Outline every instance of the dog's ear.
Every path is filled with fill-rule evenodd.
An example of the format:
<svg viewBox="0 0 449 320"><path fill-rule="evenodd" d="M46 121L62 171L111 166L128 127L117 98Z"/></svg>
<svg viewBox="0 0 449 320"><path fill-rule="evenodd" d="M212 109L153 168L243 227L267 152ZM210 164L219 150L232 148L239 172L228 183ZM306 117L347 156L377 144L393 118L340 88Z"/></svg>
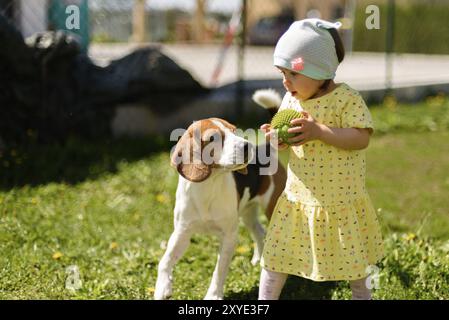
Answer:
<svg viewBox="0 0 449 320"><path fill-rule="evenodd" d="M175 148L171 157L171 166L177 169L178 173L186 179L193 182L199 182L203 181L209 177L211 173L211 166L204 164L201 159L201 137L194 138L192 135L192 130L187 130L179 140Z"/></svg>
<svg viewBox="0 0 449 320"><path fill-rule="evenodd" d="M203 164L180 164L177 169L178 169L179 174L180 174L186 179L193 182L201 182L205 180L209 177L211 173L211 169L210 166Z"/></svg>
<svg viewBox="0 0 449 320"><path fill-rule="evenodd" d="M233 132L235 132L237 128L236 126L223 119L219 118L210 118L210 120L215 120L221 122L222 124Z"/></svg>

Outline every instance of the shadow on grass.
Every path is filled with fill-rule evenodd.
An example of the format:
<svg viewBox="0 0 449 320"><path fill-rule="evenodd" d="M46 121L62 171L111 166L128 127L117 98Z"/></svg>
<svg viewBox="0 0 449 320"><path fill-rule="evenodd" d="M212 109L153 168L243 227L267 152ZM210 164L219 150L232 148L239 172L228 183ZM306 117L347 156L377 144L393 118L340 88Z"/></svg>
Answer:
<svg viewBox="0 0 449 320"><path fill-rule="evenodd" d="M117 139L109 138L103 138L96 140L89 140L78 137L71 137L63 142L48 144L41 144L30 142L25 146L20 146L12 149L0 150L0 190L9 190L15 187L44 185L52 182L74 184L90 179L94 179L105 173L113 173L117 171L117 166L120 161L132 162L147 157L151 154L164 151L169 152L175 142L169 140L168 136L157 135L148 137L125 137ZM257 127L248 117L245 121L246 127Z"/></svg>
<svg viewBox="0 0 449 320"><path fill-rule="evenodd" d="M280 300L331 300L333 290L337 287L337 282L318 282L295 276L289 276L283 289ZM225 296L225 299L234 300L257 300L259 287L257 286L246 292L231 293L230 295Z"/></svg>
<svg viewBox="0 0 449 320"><path fill-rule="evenodd" d="M144 138L136 138L104 139L95 141L72 138L63 143L44 145L35 144L15 149L6 150L0 154L0 189L5 190L26 185L35 186L55 182L73 184L81 182L87 179L94 179L105 173L113 173L117 171L118 163L122 161L136 161L157 152L169 151L173 143L167 138L159 136Z"/></svg>

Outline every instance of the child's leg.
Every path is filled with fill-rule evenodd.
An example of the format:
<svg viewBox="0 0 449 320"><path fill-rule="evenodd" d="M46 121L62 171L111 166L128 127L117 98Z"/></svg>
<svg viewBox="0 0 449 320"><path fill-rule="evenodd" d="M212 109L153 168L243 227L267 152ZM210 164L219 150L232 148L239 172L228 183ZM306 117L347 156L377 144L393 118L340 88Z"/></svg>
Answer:
<svg viewBox="0 0 449 320"><path fill-rule="evenodd" d="M371 291L366 285L366 278L350 281L350 285L352 292L352 300L371 300Z"/></svg>
<svg viewBox="0 0 449 320"><path fill-rule="evenodd" d="M288 274L275 272L267 270L262 268L260 280L259 291L259 295L258 300L278 300L283 287L288 276Z"/></svg>

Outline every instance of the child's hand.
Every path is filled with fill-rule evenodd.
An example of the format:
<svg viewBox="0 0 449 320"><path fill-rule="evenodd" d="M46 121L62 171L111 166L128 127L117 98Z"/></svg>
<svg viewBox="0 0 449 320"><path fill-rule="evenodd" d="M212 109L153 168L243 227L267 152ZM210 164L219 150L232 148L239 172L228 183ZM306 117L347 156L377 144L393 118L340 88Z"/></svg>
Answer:
<svg viewBox="0 0 449 320"><path fill-rule="evenodd" d="M264 124L260 126L260 130L261 130L265 133L269 132L271 128L271 125L266 123L267 124Z"/></svg>
<svg viewBox="0 0 449 320"><path fill-rule="evenodd" d="M270 137L274 134L274 130L271 129L271 125L269 124L264 124L260 126L260 130L261 130L265 133L265 137L267 141L271 141L272 137ZM277 149L281 151L284 150L288 148L288 145L284 143L281 143L279 139L278 138L277 145L274 145Z"/></svg>
<svg viewBox="0 0 449 320"><path fill-rule="evenodd" d="M288 133L294 133L298 135L291 138L289 140L292 146L299 146L308 142L314 140L320 139L322 131L321 125L311 116L306 112L303 111L302 114L305 116L302 118L294 119L290 122L293 127L288 130Z"/></svg>

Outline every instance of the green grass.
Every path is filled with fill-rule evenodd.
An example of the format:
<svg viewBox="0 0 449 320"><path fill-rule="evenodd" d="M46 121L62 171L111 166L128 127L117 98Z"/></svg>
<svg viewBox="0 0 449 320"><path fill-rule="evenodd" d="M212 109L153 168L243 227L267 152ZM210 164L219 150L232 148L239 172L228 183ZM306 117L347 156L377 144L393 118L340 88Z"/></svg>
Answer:
<svg viewBox="0 0 449 320"><path fill-rule="evenodd" d="M434 133L422 133L390 134L374 140L367 153L368 164L367 169L367 187L384 221L384 231L397 232L406 232L411 231L420 233L436 238L449 239L449 201L447 196L449 191L449 131Z"/></svg>
<svg viewBox="0 0 449 320"><path fill-rule="evenodd" d="M168 147L163 140L141 139L112 141L106 143L71 140L66 146L37 147L27 150L11 150L0 159L2 167L0 189L0 299L150 299L155 285L157 264L164 251L160 244L167 240L172 230L173 209L177 175L169 166ZM449 299L449 175L448 131L438 127L436 131L409 132L404 125L402 130L393 129L392 133L375 135L372 140L368 153L367 185L384 231L387 256L380 265L380 287L374 294L375 299ZM218 242L213 236L196 235L185 255L177 265L174 272L174 299L200 299L205 295L216 261ZM243 226L240 230L239 242L225 287L225 299L256 299L260 267L251 266L252 242ZM290 276L282 295L282 299L349 299L351 294L346 282L318 283ZM80 272L81 288L77 290L66 289L66 281L71 278L69 266L77 266ZM386 110L379 108L372 113L377 120ZM425 106L420 106L417 111L424 111Z"/></svg>

